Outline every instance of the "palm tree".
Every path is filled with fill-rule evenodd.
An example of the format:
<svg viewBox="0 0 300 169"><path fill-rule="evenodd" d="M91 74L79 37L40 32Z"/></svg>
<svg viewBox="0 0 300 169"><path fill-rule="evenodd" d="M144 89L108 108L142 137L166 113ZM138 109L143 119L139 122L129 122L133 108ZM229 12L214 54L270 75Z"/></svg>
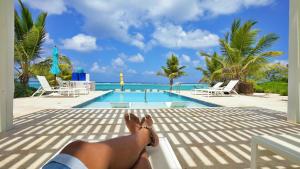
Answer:
<svg viewBox="0 0 300 169"><path fill-rule="evenodd" d="M203 52L200 52L200 55L205 56L205 58L206 68L202 67L203 66L198 66L196 69L202 72L203 76L201 80L200 80L201 82L212 83L216 81L219 81L223 78L221 77L214 77L213 74L214 72L222 67L221 63L217 60L222 58L215 52L211 55Z"/></svg>
<svg viewBox="0 0 300 169"><path fill-rule="evenodd" d="M182 76L186 75L186 73L182 70L187 66L180 66L179 62L178 57L173 54L167 59L166 66L167 67L163 66L161 67L161 71L157 72L158 77L159 76L163 76L168 78L169 79L170 89L171 91L173 86L174 80Z"/></svg>
<svg viewBox="0 0 300 169"><path fill-rule="evenodd" d="M20 16L15 9L15 43L14 47L15 55L15 62L17 67L16 70L18 73L18 77L22 85L27 86L29 79L32 74L30 70L34 60L40 57L40 54L42 49L42 45L45 39L45 21L48 14L43 12L39 14L36 20L34 22L30 12L28 8L19 0L19 3L21 7L21 11Z"/></svg>
<svg viewBox="0 0 300 169"><path fill-rule="evenodd" d="M54 75L50 73L51 63L52 65L52 58L54 58L50 56L48 57L42 61L31 66L30 71L32 74L45 76L48 80L49 80L50 84L55 84ZM72 75L72 64L68 57L66 56L59 56L59 67L61 71L62 72L58 75L64 80L70 80Z"/></svg>
<svg viewBox="0 0 300 169"><path fill-rule="evenodd" d="M234 20L234 21L231 27L231 31L226 34L224 39L220 39L221 57L215 59L221 64L220 68L212 73L212 78L216 78L222 76L228 79L238 79L243 82L247 83L248 78L256 73L268 63L268 58L282 55L282 52L278 51L268 51L267 49L271 47L279 38L276 34L271 33L263 36L258 40L258 36L259 30L253 28L257 22L249 20L242 25L240 20ZM202 55L209 56L208 54L204 54Z"/></svg>

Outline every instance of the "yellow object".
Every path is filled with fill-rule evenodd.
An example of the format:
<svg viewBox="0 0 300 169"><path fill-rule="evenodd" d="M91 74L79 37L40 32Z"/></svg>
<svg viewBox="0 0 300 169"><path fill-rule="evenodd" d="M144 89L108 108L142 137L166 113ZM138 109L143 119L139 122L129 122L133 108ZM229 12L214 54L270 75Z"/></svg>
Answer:
<svg viewBox="0 0 300 169"><path fill-rule="evenodd" d="M124 85L123 74L124 73L120 72L120 85L123 86Z"/></svg>

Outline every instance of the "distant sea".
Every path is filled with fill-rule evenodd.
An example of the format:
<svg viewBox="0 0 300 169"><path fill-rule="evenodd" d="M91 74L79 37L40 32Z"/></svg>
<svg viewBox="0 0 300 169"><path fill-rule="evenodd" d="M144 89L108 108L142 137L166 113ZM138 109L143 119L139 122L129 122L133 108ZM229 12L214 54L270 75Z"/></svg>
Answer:
<svg viewBox="0 0 300 169"><path fill-rule="evenodd" d="M169 88L170 88L168 84L160 84L142 83L125 83L124 88L127 89L135 91L134 90L156 89L161 90L169 90ZM177 89L184 90L191 90L195 88L208 88L208 84L202 83L195 84L189 83L183 83L179 85L174 85L174 90L179 90ZM96 90L109 90L120 89L120 84L118 83L110 83L96 82ZM28 84L32 87L39 88L40 86L39 82L35 81L32 81Z"/></svg>

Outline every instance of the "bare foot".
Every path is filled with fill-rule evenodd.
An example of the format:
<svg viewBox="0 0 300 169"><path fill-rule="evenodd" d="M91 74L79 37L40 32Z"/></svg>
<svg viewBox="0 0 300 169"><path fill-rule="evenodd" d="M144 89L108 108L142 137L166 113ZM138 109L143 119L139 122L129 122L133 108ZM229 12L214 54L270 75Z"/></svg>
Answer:
<svg viewBox="0 0 300 169"><path fill-rule="evenodd" d="M149 145L154 147L158 145L159 143L159 139L157 135L154 131L152 127L153 123L152 117L150 115L146 115L146 116L142 118L141 122L141 126L144 128L147 128L150 132L150 139L151 141Z"/></svg>
<svg viewBox="0 0 300 169"><path fill-rule="evenodd" d="M127 112L124 116L125 122L125 123L131 134L133 134L137 132L141 128L140 121L138 117L131 113L128 114Z"/></svg>

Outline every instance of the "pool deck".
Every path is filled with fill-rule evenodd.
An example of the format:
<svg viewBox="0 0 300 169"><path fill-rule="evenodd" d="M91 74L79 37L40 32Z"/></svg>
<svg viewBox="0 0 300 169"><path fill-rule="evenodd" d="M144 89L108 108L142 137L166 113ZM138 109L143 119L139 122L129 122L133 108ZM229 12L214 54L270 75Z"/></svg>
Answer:
<svg viewBox="0 0 300 169"><path fill-rule="evenodd" d="M158 132L159 136L163 136L168 139L179 161L183 168L192 169L242 169L249 168L250 164L250 143L251 137L255 135L272 134L279 134L283 133L292 134L300 132L300 125L293 124L286 121L286 113L265 109L253 107L234 108L226 107L219 107L217 108L181 109L145 109L141 110L135 109L128 110L118 109L48 109L21 116L14 119L14 128L4 133L0 133L0 168L25 169L23 168L37 169L57 152L68 142L75 139L81 139L89 141L103 140L129 134L125 126L123 118L125 112L132 112L140 117L147 113L152 115L154 122L154 129ZM282 157L260 147L261 152L258 159L259 168L269 169L272 168L300 168L299 164L288 161Z"/></svg>
<svg viewBox="0 0 300 169"><path fill-rule="evenodd" d="M85 102L102 95L107 93L111 91L92 91L87 95L81 95L78 97L66 97L62 96L56 97L44 96L38 97L34 97L18 98L14 99L14 117L17 117L35 112L46 109L62 109L71 108L77 105Z"/></svg>
<svg viewBox="0 0 300 169"><path fill-rule="evenodd" d="M245 95L241 95L223 96L212 96L208 97L205 95L198 95L200 94L195 95L193 92L189 91L182 91L178 92L174 91L173 93L196 99L226 107L259 107L273 110L278 111L287 112L288 97L286 96L281 96L277 94L276 94L253 93L255 94L250 96Z"/></svg>
<svg viewBox="0 0 300 169"><path fill-rule="evenodd" d="M227 97L207 97L198 95L194 95L190 92L184 91L179 94L189 97L224 106L225 107L187 109L77 109L73 109L72 107L97 97L107 92L96 91L89 94L74 98L56 97L42 97L14 99L14 128L4 133L0 133L0 169L5 168L21 169L26 168L38 168L56 153L68 142L75 139L81 139L89 141L99 141L120 136L129 134L124 123L123 116L125 112L131 112L141 117L145 114L151 114L154 120L154 127L160 136L166 137L169 141L179 161L183 168L228 169L242 169L249 168L250 162L250 145L251 137L255 135L288 133L287 134L300 133L300 125L290 123L286 121L286 115L287 97L270 94L266 96L246 96L242 95ZM262 151L258 160L259 168L300 168L300 164L296 164L260 147Z"/></svg>

